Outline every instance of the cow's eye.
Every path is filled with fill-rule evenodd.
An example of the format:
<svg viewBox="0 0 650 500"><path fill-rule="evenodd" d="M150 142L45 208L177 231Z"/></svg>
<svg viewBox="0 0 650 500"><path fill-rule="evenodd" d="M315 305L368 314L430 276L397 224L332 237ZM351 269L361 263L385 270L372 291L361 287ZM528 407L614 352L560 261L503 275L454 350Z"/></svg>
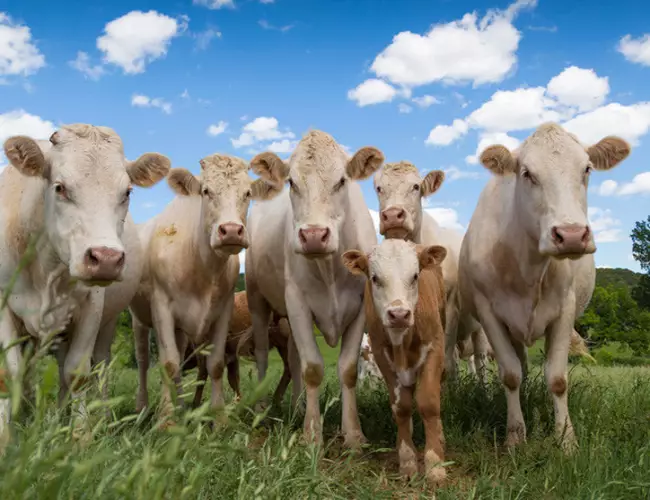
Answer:
<svg viewBox="0 0 650 500"><path fill-rule="evenodd" d="M537 185L537 181L535 177L531 174L529 170L525 169L522 172L522 176L534 185Z"/></svg>
<svg viewBox="0 0 650 500"><path fill-rule="evenodd" d="M379 195L382 191L382 190L380 186L378 186L376 187L376 191Z"/></svg>
<svg viewBox="0 0 650 500"><path fill-rule="evenodd" d="M252 195L252 194L251 190L248 190L245 194L245 199L250 199Z"/></svg>
<svg viewBox="0 0 650 500"><path fill-rule="evenodd" d="M413 190L415 191L419 191L420 189L420 184L414 184L413 186Z"/></svg>
<svg viewBox="0 0 650 500"><path fill-rule="evenodd" d="M203 196L208 196L209 194L209 190L206 186L205 188L203 188L202 192Z"/></svg>
<svg viewBox="0 0 650 500"><path fill-rule="evenodd" d="M132 187L128 187L124 194L123 201L123 203L129 202L133 189Z"/></svg>
<svg viewBox="0 0 650 500"><path fill-rule="evenodd" d="M334 189L334 191L337 191L344 187L346 181L345 177L342 177L338 183L336 185Z"/></svg>
<svg viewBox="0 0 650 500"><path fill-rule="evenodd" d="M376 275L372 275L371 280L374 285L379 285L379 280L377 276Z"/></svg>
<svg viewBox="0 0 650 500"><path fill-rule="evenodd" d="M418 279L418 274L414 274L412 280L412 284L413 284L417 283Z"/></svg>
<svg viewBox="0 0 650 500"><path fill-rule="evenodd" d="M68 195L67 191L65 187L62 183L55 183L54 185L54 189L55 193L61 197L63 199L68 199Z"/></svg>

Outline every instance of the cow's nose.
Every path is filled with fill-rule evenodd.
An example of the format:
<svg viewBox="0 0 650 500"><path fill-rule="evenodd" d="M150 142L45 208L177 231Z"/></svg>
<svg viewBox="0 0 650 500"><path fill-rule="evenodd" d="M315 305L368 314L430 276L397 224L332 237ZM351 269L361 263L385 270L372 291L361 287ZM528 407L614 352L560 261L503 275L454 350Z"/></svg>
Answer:
<svg viewBox="0 0 650 500"><path fill-rule="evenodd" d="M86 250L84 257L84 261L88 274L89 280L106 281L114 281L118 278L124 267L125 261L125 251L105 247L92 247Z"/></svg>
<svg viewBox="0 0 650 500"><path fill-rule="evenodd" d="M570 225L554 226L551 231L553 242L558 250L562 253L584 253L589 242L590 236L590 231L589 226L574 224L568 224Z"/></svg>
<svg viewBox="0 0 650 500"><path fill-rule="evenodd" d="M412 314L410 310L402 307L395 307L397 308L392 308L387 311L387 314L390 325L396 327L405 327L410 325L411 316Z"/></svg>
<svg viewBox="0 0 650 500"><path fill-rule="evenodd" d="M305 253L325 253L330 239L330 232L329 228L315 227L311 227L307 228L299 229L299 234L300 242Z"/></svg>
<svg viewBox="0 0 650 500"><path fill-rule="evenodd" d="M222 239L240 239L243 235L244 227L242 224L232 223L225 223L218 226L219 237Z"/></svg>

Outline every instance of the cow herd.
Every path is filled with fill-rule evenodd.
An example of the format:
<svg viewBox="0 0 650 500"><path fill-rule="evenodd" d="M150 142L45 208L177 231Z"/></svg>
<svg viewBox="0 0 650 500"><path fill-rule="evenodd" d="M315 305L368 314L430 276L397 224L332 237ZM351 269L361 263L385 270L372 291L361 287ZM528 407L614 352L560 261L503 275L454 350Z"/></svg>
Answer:
<svg viewBox="0 0 650 500"><path fill-rule="evenodd" d="M180 389L182 371L193 359L201 382L211 379L210 402L215 409L225 405L222 378L226 368L230 384L239 397L238 354L254 357L260 382L267 374L269 348L278 348L286 368L274 398L278 402L292 381L294 405L305 390L304 434L309 440L322 440L319 390L326 369L314 333L314 324L330 347L340 346L338 370L342 396L342 432L347 446L357 447L366 441L359 420L356 389L361 342L367 330L373 357L387 386L398 433L397 442L401 473L411 476L418 468L412 436L412 396L425 425L425 475L436 484L444 477L444 441L440 411L440 386L457 375L457 358L472 355L478 378L485 382L488 353L496 359L507 398L507 446L516 445L527 438L518 394L527 370L527 347L542 337L546 340L545 376L554 405L556 433L567 452L577 445L567 407L567 366L570 344L581 341L572 324L590 302L595 280L594 239L587 217L587 190L591 170L609 170L627 157L631 149L625 141L613 136L587 147L556 123L543 124L514 151L495 144L482 151L480 162L493 174L481 194L465 235L441 227L423 208L423 200L437 192L445 181L442 170L423 175L409 162L384 163L384 154L374 147L363 147L351 156L328 134L313 129L304 135L287 161L268 151L248 161L221 153L200 159L200 175L170 165L168 157L148 152L134 161L126 160L121 139L111 128L79 124L63 126L45 142L14 135L3 146L10 164L0 176L0 288L7 304L0 316L0 338L6 369L0 370L0 386L20 374L26 337L38 346L57 338L61 398L70 397L80 426L86 423L85 397L92 365L108 361L119 313L131 309L140 381L136 405L139 411L148 405L149 329L156 332L160 361L173 384L162 384L162 416L172 423L172 391ZM136 226L128 212L132 186L149 187L165 178L177 197L158 215ZM358 181L372 176L379 207L380 245ZM240 250L246 249L246 291L235 295ZM7 437L11 404L0 399L0 435ZM203 384L198 385L194 405L201 404Z"/></svg>

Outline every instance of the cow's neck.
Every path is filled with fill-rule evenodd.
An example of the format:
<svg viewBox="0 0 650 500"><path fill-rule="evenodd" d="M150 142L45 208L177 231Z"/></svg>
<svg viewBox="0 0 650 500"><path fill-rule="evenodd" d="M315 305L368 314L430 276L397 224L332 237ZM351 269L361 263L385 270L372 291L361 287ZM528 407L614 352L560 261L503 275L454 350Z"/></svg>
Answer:
<svg viewBox="0 0 650 500"><path fill-rule="evenodd" d="M206 230L205 232L202 222L195 227L194 242L193 240L192 245L196 250L201 268L206 270L207 274L221 274L224 270L227 262L231 255L220 251L215 252L210 245L210 237Z"/></svg>

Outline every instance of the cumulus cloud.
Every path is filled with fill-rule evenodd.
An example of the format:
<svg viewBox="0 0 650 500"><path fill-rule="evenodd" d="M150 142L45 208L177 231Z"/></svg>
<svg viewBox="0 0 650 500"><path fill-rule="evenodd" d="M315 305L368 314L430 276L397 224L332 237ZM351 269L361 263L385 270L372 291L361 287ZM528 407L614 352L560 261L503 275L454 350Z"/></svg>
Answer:
<svg viewBox="0 0 650 500"><path fill-rule="evenodd" d="M205 7L212 10L216 10L224 8L234 8L235 6L234 0L193 0L193 4Z"/></svg>
<svg viewBox="0 0 650 500"><path fill-rule="evenodd" d="M585 69L574 66L570 66L549 81L547 88L548 95L555 97L560 104L571 107L575 107L580 111L589 111L603 104L610 89L607 77L598 77L593 69Z"/></svg>
<svg viewBox="0 0 650 500"><path fill-rule="evenodd" d="M295 148L298 142L294 140L284 139L279 141L275 141L270 144L265 148L277 154L284 154L291 153Z"/></svg>
<svg viewBox="0 0 650 500"><path fill-rule="evenodd" d="M439 104L440 102L436 97L429 95L425 95L418 97L414 97L412 100L415 104L422 108L426 108L430 106L435 104Z"/></svg>
<svg viewBox="0 0 650 500"><path fill-rule="evenodd" d="M226 131L228 123L224 121L219 121L218 124L211 124L206 131L209 136L215 137L222 134Z"/></svg>
<svg viewBox="0 0 650 500"><path fill-rule="evenodd" d="M183 17L175 19L159 13L153 10L147 12L132 11L106 24L103 35L97 39L97 47L103 54L103 59L105 63L116 65L122 69L125 74L136 74L144 72L147 64L165 56L173 38L183 33L187 29L188 17Z"/></svg>
<svg viewBox="0 0 650 500"><path fill-rule="evenodd" d="M378 79L368 79L359 85L354 89L350 90L347 95L350 100L356 101L357 105L361 107L385 102L389 102L393 100L397 94L397 90L395 88L383 81Z"/></svg>
<svg viewBox="0 0 650 500"><path fill-rule="evenodd" d="M451 182L463 179L478 179L483 176L483 172L479 172L464 170L462 170L455 166L451 166L442 170L445 172L445 182Z"/></svg>
<svg viewBox="0 0 650 500"><path fill-rule="evenodd" d="M479 162L480 154L488 147L496 144L500 144L512 151L518 147L520 143L519 140L502 132L498 132L494 133L484 133L480 134L479 141L475 155L466 156L466 162L470 164L478 164Z"/></svg>
<svg viewBox="0 0 650 500"><path fill-rule="evenodd" d="M40 69L45 66L45 58L36 46L32 38L31 30L28 26L17 24L6 14L0 11L0 77L21 76L25 77L34 74Z"/></svg>
<svg viewBox="0 0 650 500"><path fill-rule="evenodd" d="M88 53L82 51L78 51L76 60L69 61L69 65L74 69L82 73L84 77L95 81L99 80L104 75L105 71L104 67L100 64L92 64Z"/></svg>
<svg viewBox="0 0 650 500"><path fill-rule="evenodd" d="M617 135L629 141L633 146L638 145L640 137L646 134L650 128L650 102L642 102L630 105L624 105L617 103L611 103L586 113L579 115L565 123L564 127L569 131L577 135L580 140L588 144L593 144L608 135Z"/></svg>
<svg viewBox="0 0 650 500"><path fill-rule="evenodd" d="M283 139L294 139L295 135L288 129L283 131L279 129L279 121L274 117L258 117L243 126L242 131L239 137L231 139L232 147L239 148L249 146L255 146L265 142L275 143L276 148L283 146L287 149L289 146L276 142ZM265 145L268 148L270 144Z"/></svg>
<svg viewBox="0 0 650 500"><path fill-rule="evenodd" d="M213 39L222 37L222 34L218 29L209 28L205 30L197 33L192 34L192 36L195 40L196 46L199 50L204 50L208 48Z"/></svg>
<svg viewBox="0 0 650 500"><path fill-rule="evenodd" d="M166 101L161 98L151 98L148 96L141 94L134 94L131 99L131 105L134 107L158 108L166 114L171 114L172 110L172 104Z"/></svg>
<svg viewBox="0 0 650 500"><path fill-rule="evenodd" d="M505 10L489 10L484 17L479 18L476 12L465 14L462 19L443 24L436 24L424 35L406 31L396 34L391 42L375 59L370 69L379 77L397 85L418 86L440 81L447 83L460 83L471 82L475 86L483 84L500 82L512 71L517 61L516 53L521 35L513 24L514 19L523 9L536 7L537 0L517 0Z"/></svg>
<svg viewBox="0 0 650 500"><path fill-rule="evenodd" d="M427 208L423 210L432 216L441 227L452 229L462 232L465 232L466 228L460 223L457 211L451 208L445 207L439 207L435 208Z"/></svg>
<svg viewBox="0 0 650 500"><path fill-rule="evenodd" d="M285 25L281 26L276 26L270 23L266 20L262 19L262 20L258 21L258 23L263 29L268 30L272 30L279 31L283 33L284 33L290 30L294 27L294 24Z"/></svg>
<svg viewBox="0 0 650 500"><path fill-rule="evenodd" d="M398 111L403 114L406 114L411 113L411 112L413 108L407 104L403 103L400 103L398 106Z"/></svg>
<svg viewBox="0 0 650 500"><path fill-rule="evenodd" d="M620 184L616 181L612 180L606 180L597 188L597 193L603 196L620 196L640 194L650 194L650 172L644 172L634 176L632 181Z"/></svg>
<svg viewBox="0 0 650 500"><path fill-rule="evenodd" d="M636 39L629 34L620 39L617 49L630 62L646 66L650 66L650 34L646 34Z"/></svg>
<svg viewBox="0 0 650 500"><path fill-rule="evenodd" d="M17 135L25 135L37 139L47 139L55 132L56 128L52 122L31 114L22 109L17 109L0 115L0 145L8 138ZM3 152L0 149L0 165L6 165L6 159Z"/></svg>
<svg viewBox="0 0 650 500"><path fill-rule="evenodd" d="M457 119L450 126L444 125L439 125L432 129L428 137L425 141L427 145L441 146L445 146L449 145L467 133L469 129L467 122L463 120Z"/></svg>
<svg viewBox="0 0 650 500"><path fill-rule="evenodd" d="M594 239L596 243L607 243L621 241L622 238L621 221L613 217L611 210L607 209L603 209L596 207L588 207L588 216L591 228L594 235Z"/></svg>

